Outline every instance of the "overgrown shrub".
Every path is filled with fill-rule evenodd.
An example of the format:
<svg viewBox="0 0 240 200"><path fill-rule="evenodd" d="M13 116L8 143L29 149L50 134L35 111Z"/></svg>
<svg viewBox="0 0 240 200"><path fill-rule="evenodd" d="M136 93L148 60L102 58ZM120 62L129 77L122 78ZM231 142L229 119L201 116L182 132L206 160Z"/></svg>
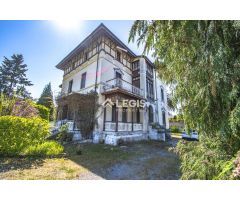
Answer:
<svg viewBox="0 0 240 200"><path fill-rule="evenodd" d="M182 179L200 179L204 180L219 179L231 179L231 177L233 166L233 162L231 156L227 155L221 147L221 143L220 139L216 138L201 138L200 142L194 142L180 141L177 146L176 150L180 157L181 163Z"/></svg>
<svg viewBox="0 0 240 200"><path fill-rule="evenodd" d="M233 164L234 162L234 169L232 175L233 179L240 179L240 150L237 154L236 159L235 157Z"/></svg>
<svg viewBox="0 0 240 200"><path fill-rule="evenodd" d="M38 113L41 118L49 121L50 114L50 110L46 107L42 105L36 104L34 104L34 106L38 111Z"/></svg>
<svg viewBox="0 0 240 200"><path fill-rule="evenodd" d="M158 128L158 123L151 123L152 128L154 129Z"/></svg>
<svg viewBox="0 0 240 200"><path fill-rule="evenodd" d="M75 123L75 128L80 130L81 132L82 138L87 139L92 139L94 126L97 125L97 119L100 115L96 115L100 106L98 102L98 95L93 91L88 92L90 93L84 94L80 94L76 93L68 96L64 99L59 98L57 102L58 106L58 113L63 112L66 101L68 104L68 109L74 111L70 113L71 117L74 119ZM61 121L61 115L58 115L58 116Z"/></svg>
<svg viewBox="0 0 240 200"><path fill-rule="evenodd" d="M59 130L59 133L57 138L61 143L65 142L69 142L72 141L73 137L73 134L68 131L68 125L66 124L64 125L62 125Z"/></svg>
<svg viewBox="0 0 240 200"><path fill-rule="evenodd" d="M34 106L34 105L31 100L16 100L16 101L12 109L12 112L10 113L12 116L25 117L30 118L34 117L38 117L39 112L38 111Z"/></svg>
<svg viewBox="0 0 240 200"><path fill-rule="evenodd" d="M10 115L13 109L14 104L15 106L16 99L13 97L9 97L5 95L2 92L0 95L0 116Z"/></svg>
<svg viewBox="0 0 240 200"><path fill-rule="evenodd" d="M170 129L172 133L180 133L181 132L180 128L179 128L176 126L171 126Z"/></svg>
<svg viewBox="0 0 240 200"><path fill-rule="evenodd" d="M63 152L64 148L61 145L54 141L45 141L45 142L40 144L34 145L28 146L30 147L25 148L23 154L26 155L39 156L48 155L46 156L54 155L58 155Z"/></svg>
<svg viewBox="0 0 240 200"><path fill-rule="evenodd" d="M0 117L0 154L5 155L18 155L22 153L27 147L41 144L45 142L45 138L49 135L49 124L47 121L40 118L27 118L12 116L4 116Z"/></svg>

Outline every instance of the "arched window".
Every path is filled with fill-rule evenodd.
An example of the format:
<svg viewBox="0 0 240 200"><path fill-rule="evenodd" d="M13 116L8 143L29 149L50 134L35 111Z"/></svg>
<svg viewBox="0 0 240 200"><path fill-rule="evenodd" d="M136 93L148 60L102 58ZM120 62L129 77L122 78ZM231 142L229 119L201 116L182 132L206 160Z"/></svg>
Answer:
<svg viewBox="0 0 240 200"><path fill-rule="evenodd" d="M166 126L166 117L165 110L162 110L162 121L164 126Z"/></svg>
<svg viewBox="0 0 240 200"><path fill-rule="evenodd" d="M149 123L152 123L153 121L153 109L151 105L149 107Z"/></svg>

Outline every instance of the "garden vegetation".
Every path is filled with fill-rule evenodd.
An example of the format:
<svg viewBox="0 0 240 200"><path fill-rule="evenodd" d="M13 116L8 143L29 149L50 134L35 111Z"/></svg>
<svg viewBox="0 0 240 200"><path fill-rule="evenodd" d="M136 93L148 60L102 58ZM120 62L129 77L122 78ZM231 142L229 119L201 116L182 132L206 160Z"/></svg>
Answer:
<svg viewBox="0 0 240 200"><path fill-rule="evenodd" d="M49 134L49 124L47 121L40 118L27 118L12 116L2 116L0 119L0 154L5 156L26 155L34 155L38 154L43 155L51 155L52 151L54 154L59 153L58 151L62 152L63 149L60 149L58 143L46 141L46 138Z"/></svg>
<svg viewBox="0 0 240 200"><path fill-rule="evenodd" d="M216 21L212 20L184 21L143 21L135 21L130 32L129 42L137 39L138 44L144 44L144 53L152 51L159 75L169 86L173 92L172 96L174 104L180 106L187 129L196 129L200 135L200 142L179 142L177 148L182 164L182 179L239 179L240 170L239 165L240 135L240 31L240 21Z"/></svg>
<svg viewBox="0 0 240 200"><path fill-rule="evenodd" d="M0 66L0 156L49 156L61 154L63 151L63 147L55 141L49 141L46 139L50 134L50 126L49 121L50 115L50 111L47 107L35 103L31 98L25 87L33 85L26 77L27 66L24 62L23 55L13 55L10 60L4 56L4 60Z"/></svg>

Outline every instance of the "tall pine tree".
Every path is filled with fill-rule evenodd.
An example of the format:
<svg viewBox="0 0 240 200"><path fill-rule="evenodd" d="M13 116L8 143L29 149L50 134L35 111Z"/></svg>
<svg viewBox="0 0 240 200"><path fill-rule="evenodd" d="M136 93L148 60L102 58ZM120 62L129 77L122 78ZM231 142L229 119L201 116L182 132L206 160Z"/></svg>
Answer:
<svg viewBox="0 0 240 200"><path fill-rule="evenodd" d="M10 60L6 57L5 56L1 66L0 67L0 92L10 96L12 96L16 93L17 95L25 98L26 97L30 97L30 93L27 92L26 87L27 86L32 86L33 84L27 79L26 75L27 69L28 71L27 66L24 62L23 55L19 54L13 54L13 57L12 55Z"/></svg>
<svg viewBox="0 0 240 200"><path fill-rule="evenodd" d="M53 93L51 87L51 83L48 83L44 88L42 93L37 103L38 104L43 105L48 108L49 108L50 112L50 120L53 120L54 118L54 106Z"/></svg>

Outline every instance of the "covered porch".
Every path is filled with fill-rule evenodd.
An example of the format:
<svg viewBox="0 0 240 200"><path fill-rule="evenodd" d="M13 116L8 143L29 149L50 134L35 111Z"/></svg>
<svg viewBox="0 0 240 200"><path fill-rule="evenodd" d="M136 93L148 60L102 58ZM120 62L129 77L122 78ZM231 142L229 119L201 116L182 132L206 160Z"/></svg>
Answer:
<svg viewBox="0 0 240 200"><path fill-rule="evenodd" d="M112 95L107 95L106 94L105 99L111 99L111 102L113 102L113 105L109 105L105 106L104 111L103 131L106 132L126 132L143 131L144 111L144 109L138 106L131 106L129 105L124 107L122 103L124 99L125 100L141 100L122 94L110 94Z"/></svg>

